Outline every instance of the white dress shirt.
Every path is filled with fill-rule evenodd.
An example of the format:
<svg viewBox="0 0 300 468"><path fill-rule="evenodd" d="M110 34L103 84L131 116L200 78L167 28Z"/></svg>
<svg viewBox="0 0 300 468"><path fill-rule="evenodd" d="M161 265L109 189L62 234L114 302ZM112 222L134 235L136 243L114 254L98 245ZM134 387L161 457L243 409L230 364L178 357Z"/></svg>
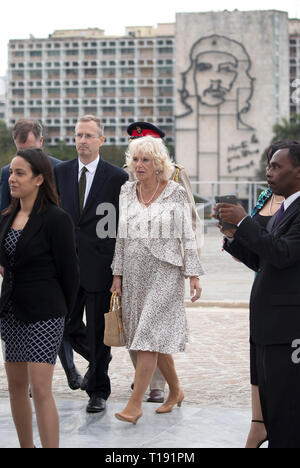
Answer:
<svg viewBox="0 0 300 468"><path fill-rule="evenodd" d="M99 154L98 157L93 161L87 165L83 164L80 159L78 159L79 163L78 181L79 181L83 167L86 167L87 170L86 175L86 187L84 201L83 208L85 205L88 197L93 181L95 174L100 158Z"/></svg>
<svg viewBox="0 0 300 468"><path fill-rule="evenodd" d="M289 197L284 201L284 206L285 212L293 202L300 197L300 191L299 191L295 193Z"/></svg>

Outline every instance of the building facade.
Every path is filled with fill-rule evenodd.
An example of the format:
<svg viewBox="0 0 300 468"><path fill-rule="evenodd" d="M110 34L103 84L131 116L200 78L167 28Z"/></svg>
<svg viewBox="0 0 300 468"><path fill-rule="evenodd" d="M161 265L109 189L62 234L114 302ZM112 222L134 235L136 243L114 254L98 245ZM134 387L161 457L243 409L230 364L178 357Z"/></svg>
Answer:
<svg viewBox="0 0 300 468"><path fill-rule="evenodd" d="M1 120L5 121L6 115L6 80L4 77L0 77L0 120Z"/></svg>
<svg viewBox="0 0 300 468"><path fill-rule="evenodd" d="M295 19L291 19L289 22L289 33L290 55L290 91L291 101L290 106L291 114L300 114L300 20Z"/></svg>
<svg viewBox="0 0 300 468"><path fill-rule="evenodd" d="M102 30L95 29L68 31L56 31L47 39L10 40L8 48L8 105L6 121L10 127L21 117L40 119L45 126L48 143L54 145L63 140L70 145L74 145L74 126L79 115L92 114L102 116L108 145L126 145L128 141L126 129L131 122L139 120L154 122L164 129L170 142L174 142L174 40L174 25L160 24L157 28L147 27L139 27L127 28L125 37L107 37Z"/></svg>

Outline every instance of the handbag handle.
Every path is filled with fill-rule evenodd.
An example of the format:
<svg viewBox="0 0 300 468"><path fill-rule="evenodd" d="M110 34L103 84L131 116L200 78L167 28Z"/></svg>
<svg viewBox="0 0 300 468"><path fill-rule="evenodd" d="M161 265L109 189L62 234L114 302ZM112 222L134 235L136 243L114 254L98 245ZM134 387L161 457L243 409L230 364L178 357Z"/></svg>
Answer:
<svg viewBox="0 0 300 468"><path fill-rule="evenodd" d="M112 310L113 305L115 301L118 301L116 300L120 297L117 295L117 291L114 291L112 294L110 302L110 310Z"/></svg>

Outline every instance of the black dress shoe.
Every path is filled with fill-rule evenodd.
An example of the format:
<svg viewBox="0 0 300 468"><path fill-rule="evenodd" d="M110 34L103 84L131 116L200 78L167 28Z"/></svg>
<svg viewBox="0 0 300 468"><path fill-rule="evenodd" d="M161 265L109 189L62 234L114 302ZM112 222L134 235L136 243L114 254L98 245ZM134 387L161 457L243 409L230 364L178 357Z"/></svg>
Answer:
<svg viewBox="0 0 300 468"><path fill-rule="evenodd" d="M78 371L74 364L74 366L70 369L66 370L65 371L68 382L68 384L71 390L76 390L81 388L81 386L83 379L81 375Z"/></svg>
<svg viewBox="0 0 300 468"><path fill-rule="evenodd" d="M96 413L103 412L106 408L106 400L96 395L93 395L91 396L86 409L87 413Z"/></svg>

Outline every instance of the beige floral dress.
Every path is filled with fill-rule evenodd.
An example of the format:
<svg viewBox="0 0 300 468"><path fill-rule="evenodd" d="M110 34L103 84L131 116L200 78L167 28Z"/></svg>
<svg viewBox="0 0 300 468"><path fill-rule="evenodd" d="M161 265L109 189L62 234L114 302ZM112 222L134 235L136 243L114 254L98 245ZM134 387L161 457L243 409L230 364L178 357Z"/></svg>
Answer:
<svg viewBox="0 0 300 468"><path fill-rule="evenodd" d="M169 181L165 189L153 204L147 207L141 204L137 198L136 189L137 182L127 182L122 188L120 198L120 214L119 227L114 258L112 266L113 274L122 276L122 300L123 322L127 348L136 351L148 351L169 354L184 351L188 339L186 315L184 304L185 287L184 282L185 277L202 275L203 271L199 261L187 196L184 188L175 182Z"/></svg>

